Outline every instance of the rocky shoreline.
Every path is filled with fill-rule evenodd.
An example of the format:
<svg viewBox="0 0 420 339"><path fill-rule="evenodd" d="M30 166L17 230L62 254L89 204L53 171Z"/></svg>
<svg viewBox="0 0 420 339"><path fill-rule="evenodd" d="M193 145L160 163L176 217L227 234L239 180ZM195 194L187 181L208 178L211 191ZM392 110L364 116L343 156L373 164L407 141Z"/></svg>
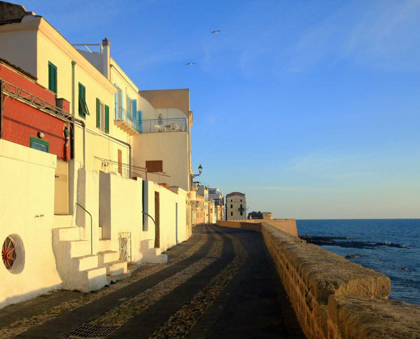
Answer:
<svg viewBox="0 0 420 339"><path fill-rule="evenodd" d="M379 247L383 247L385 246L390 247L410 249L411 248L403 244L394 243L386 242L375 242L355 241L354 238L348 237L342 237L320 236L304 235L300 235L299 238L309 243L315 244L321 246L338 246L346 248L354 248L373 249Z"/></svg>

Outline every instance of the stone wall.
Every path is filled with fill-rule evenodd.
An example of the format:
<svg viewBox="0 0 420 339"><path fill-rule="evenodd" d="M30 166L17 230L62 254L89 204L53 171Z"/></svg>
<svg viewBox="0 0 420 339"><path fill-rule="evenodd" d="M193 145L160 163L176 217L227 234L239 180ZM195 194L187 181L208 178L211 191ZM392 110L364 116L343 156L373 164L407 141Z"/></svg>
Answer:
<svg viewBox="0 0 420 339"><path fill-rule="evenodd" d="M261 232L261 223L263 222L274 227L275 228L292 235L296 237L298 236L297 228L295 219L276 219L270 220L256 219L246 220L247 221L242 220L226 221L218 220L216 224L219 226L254 231Z"/></svg>
<svg viewBox="0 0 420 339"><path fill-rule="evenodd" d="M309 338L420 338L420 327L419 323L420 307L399 302L387 300L391 287L390 279L386 276L372 270L353 263L315 245L309 244L264 222L261 227L261 231L267 246L273 258L280 276L305 334Z"/></svg>

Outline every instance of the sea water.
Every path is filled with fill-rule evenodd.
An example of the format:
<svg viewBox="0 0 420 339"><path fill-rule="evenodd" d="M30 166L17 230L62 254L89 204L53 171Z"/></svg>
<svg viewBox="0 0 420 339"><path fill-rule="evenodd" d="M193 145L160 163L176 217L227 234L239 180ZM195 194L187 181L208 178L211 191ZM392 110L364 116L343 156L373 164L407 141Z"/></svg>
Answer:
<svg viewBox="0 0 420 339"><path fill-rule="evenodd" d="M303 235L350 237L357 241L378 242L385 242L403 244L411 249L382 246L374 249L344 248L336 246L321 246L325 249L342 256L354 254L361 254L360 258L351 259L351 261L380 272L388 276L391 280L391 293L389 298L403 301L413 304L420 304L420 219L377 219L373 220L365 219L347 220L297 220L298 234Z"/></svg>

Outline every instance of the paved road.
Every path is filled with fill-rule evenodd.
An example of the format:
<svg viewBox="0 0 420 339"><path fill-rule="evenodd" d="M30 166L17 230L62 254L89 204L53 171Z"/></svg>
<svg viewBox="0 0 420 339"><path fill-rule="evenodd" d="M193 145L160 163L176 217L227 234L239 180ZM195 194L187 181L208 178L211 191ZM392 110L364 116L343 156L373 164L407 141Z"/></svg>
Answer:
<svg viewBox="0 0 420 339"><path fill-rule="evenodd" d="M173 337L206 338L231 338L235 336L243 338L304 338L293 311L263 242L261 234L252 232L206 225L195 227L192 238L167 252L169 259L168 265L144 265L129 278L94 293L85 294L67 291L60 291L0 310L0 338L17 336L23 338L165 338Z"/></svg>

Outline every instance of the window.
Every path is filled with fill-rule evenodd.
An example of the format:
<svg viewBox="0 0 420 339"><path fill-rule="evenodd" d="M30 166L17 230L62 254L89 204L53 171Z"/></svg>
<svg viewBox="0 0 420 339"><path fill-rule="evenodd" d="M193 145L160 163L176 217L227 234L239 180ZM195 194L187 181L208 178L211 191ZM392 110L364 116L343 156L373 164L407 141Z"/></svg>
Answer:
<svg viewBox="0 0 420 339"><path fill-rule="evenodd" d="M240 206L241 210L243 207L242 203Z"/></svg>
<svg viewBox="0 0 420 339"><path fill-rule="evenodd" d="M233 208L233 204L231 204L231 208Z"/></svg>
<svg viewBox="0 0 420 339"><path fill-rule="evenodd" d="M242 210L240 213L241 217L243 214Z"/></svg>
<svg viewBox="0 0 420 339"><path fill-rule="evenodd" d="M85 86L80 83L79 84L79 116L80 116L85 119L86 117L86 115L90 115L89 112L86 102L86 90Z"/></svg>
<svg viewBox="0 0 420 339"><path fill-rule="evenodd" d="M49 153L49 142L46 141L35 137L30 136L30 147L34 149L48 153Z"/></svg>
<svg viewBox="0 0 420 339"><path fill-rule="evenodd" d="M48 64L48 89L57 94L57 67L53 64L50 61Z"/></svg>
<svg viewBox="0 0 420 339"><path fill-rule="evenodd" d="M231 212L231 216L233 216L233 212Z"/></svg>
<svg viewBox="0 0 420 339"><path fill-rule="evenodd" d="M242 202L242 199L239 201Z"/></svg>
<svg viewBox="0 0 420 339"><path fill-rule="evenodd" d="M161 160L157 160L159 161L146 161L146 167L148 171L149 172L163 172L163 161Z"/></svg>
<svg viewBox="0 0 420 339"><path fill-rule="evenodd" d="M105 132L105 133L109 133L109 107L101 102L97 97L96 102L96 127Z"/></svg>

